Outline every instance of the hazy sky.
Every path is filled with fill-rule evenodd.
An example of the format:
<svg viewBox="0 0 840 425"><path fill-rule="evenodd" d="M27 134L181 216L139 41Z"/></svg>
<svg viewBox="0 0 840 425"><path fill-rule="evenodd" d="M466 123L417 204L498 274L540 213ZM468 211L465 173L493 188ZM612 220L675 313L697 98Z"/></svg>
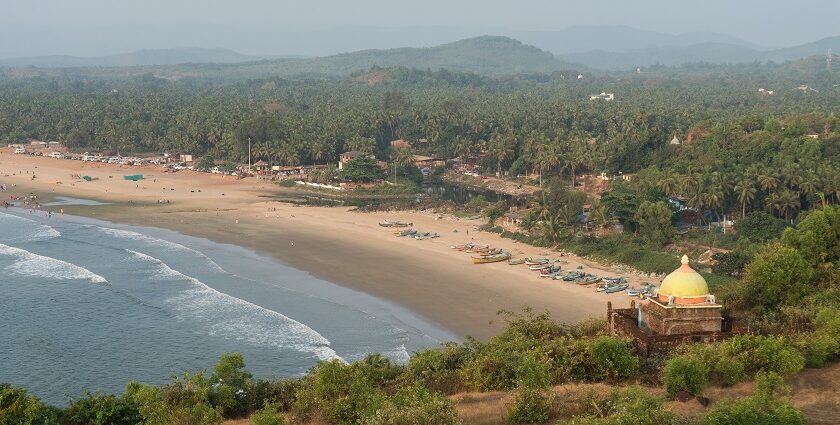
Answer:
<svg viewBox="0 0 840 425"><path fill-rule="evenodd" d="M440 27L440 38L468 33L541 30L557 30L580 24L624 25L647 30L672 33L695 32L717 32L730 34L760 45L782 47L840 34L837 20L840 15L840 0L569 0L296 0L0 0L0 57L53 54L96 55L140 49L181 46L226 47L253 54L303 53L292 48L296 37L309 37L311 31L328 30L340 27L402 27L408 35L422 26L430 34L429 27Z"/></svg>

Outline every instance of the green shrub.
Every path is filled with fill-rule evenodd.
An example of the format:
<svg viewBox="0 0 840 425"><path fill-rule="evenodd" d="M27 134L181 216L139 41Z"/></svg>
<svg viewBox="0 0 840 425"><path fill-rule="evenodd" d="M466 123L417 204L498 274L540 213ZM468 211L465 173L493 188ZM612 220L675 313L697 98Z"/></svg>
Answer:
<svg viewBox="0 0 840 425"><path fill-rule="evenodd" d="M338 360L323 362L313 369L309 373L304 379L301 387L296 394L295 409L298 415L305 419L318 409L329 423L346 424L359 422L362 418L372 415L384 402L385 396L374 384L373 380L377 374L372 374L369 366L347 365Z"/></svg>
<svg viewBox="0 0 840 425"><path fill-rule="evenodd" d="M705 388L708 382L709 368L707 364L694 356L687 355L683 355L672 358L666 365L663 374L663 381L669 397L673 398L680 392L685 392L691 395L697 395Z"/></svg>
<svg viewBox="0 0 840 425"><path fill-rule="evenodd" d="M698 420L699 425L763 425L767 424L780 425L803 425L807 423L803 415L782 396L786 390L780 375L772 372L768 373L761 372L756 375L756 390L753 396L735 400L722 401L711 408L708 413Z"/></svg>
<svg viewBox="0 0 840 425"><path fill-rule="evenodd" d="M48 407L44 406L38 398L28 394L25 389L12 387L10 384L0 384L0 424L19 425L35 425L55 423L54 413Z"/></svg>
<svg viewBox="0 0 840 425"><path fill-rule="evenodd" d="M457 343L447 343L439 348L422 350L412 355L407 364L407 368L414 378L417 379L430 389L448 394L454 393L463 389L463 383L461 379L459 370L471 354L467 348Z"/></svg>
<svg viewBox="0 0 840 425"><path fill-rule="evenodd" d="M138 404L132 400L118 398L113 395L95 394L85 393L81 398L71 401L69 405L63 412L60 422L66 424L109 425L133 425L141 422L141 418Z"/></svg>
<svg viewBox="0 0 840 425"><path fill-rule="evenodd" d="M150 425L189 424L210 425L220 424L223 420L221 408L212 407L209 400L211 388L208 380L200 373L193 374L188 372L181 377L174 377L171 383L158 387L132 382L127 383L124 399L137 404L144 423Z"/></svg>
<svg viewBox="0 0 840 425"><path fill-rule="evenodd" d="M602 336L591 341L591 357L588 359L591 361L590 380L621 380L630 378L635 376L639 373L640 362L638 357L634 354L632 345L628 342L614 337Z"/></svg>
<svg viewBox="0 0 840 425"><path fill-rule="evenodd" d="M744 366L745 377L753 377L758 371L774 372L784 376L789 376L798 372L804 367L805 361L804 356L787 340L780 336L737 335L719 344L720 349L718 362L740 361Z"/></svg>
<svg viewBox="0 0 840 425"><path fill-rule="evenodd" d="M461 378L468 387L477 391L483 391L504 390L513 388L516 383L516 372L520 358L518 352L497 347L489 347L478 353L465 364L461 370Z"/></svg>
<svg viewBox="0 0 840 425"><path fill-rule="evenodd" d="M738 382L742 381L747 378L745 371L746 367L742 361L735 359L724 359L724 360L717 362L714 367L714 371L720 382L726 385L733 385Z"/></svg>
<svg viewBox="0 0 840 425"><path fill-rule="evenodd" d="M743 236L756 243L763 243L773 239L778 239L784 230L788 225L784 220L776 218L764 212L756 211L748 214L742 220L738 220L734 226L737 234Z"/></svg>
<svg viewBox="0 0 840 425"><path fill-rule="evenodd" d="M583 337L593 337L605 335L607 330L607 324L605 319L597 317L587 318L572 325L570 332L572 336L580 338Z"/></svg>
<svg viewBox="0 0 840 425"><path fill-rule="evenodd" d="M641 387L633 386L625 389L614 390L609 398L598 402L593 401L586 414L576 417L569 421L561 422L557 425L666 425L675 423L675 415L664 407L663 400L652 395Z"/></svg>
<svg viewBox="0 0 840 425"><path fill-rule="evenodd" d="M534 388L523 387L517 390L513 404L508 408L507 415L508 420L514 424L526 424L545 423L549 418L551 413L553 397L553 393L547 390Z"/></svg>
<svg viewBox="0 0 840 425"><path fill-rule="evenodd" d="M804 336L799 346L806 359L806 364L810 367L824 367L828 362L837 360L840 355L840 315L836 309L824 309L819 312L814 320L814 332L809 335Z"/></svg>
<svg viewBox="0 0 840 425"><path fill-rule="evenodd" d="M280 411L287 411L291 409L295 401L295 394L300 386L300 381L295 379L265 380L261 379L253 382L247 390L247 404L249 412L253 412L262 408L267 402L277 406Z"/></svg>
<svg viewBox="0 0 840 425"><path fill-rule="evenodd" d="M389 398L375 414L361 421L366 425L456 425L460 423L451 401L442 395L433 393L419 385L414 385L399 390L395 395Z"/></svg>
<svg viewBox="0 0 840 425"><path fill-rule="evenodd" d="M251 415L250 420L251 425L285 425L285 421L280 412L282 407L276 403L266 403L262 408L256 411Z"/></svg>

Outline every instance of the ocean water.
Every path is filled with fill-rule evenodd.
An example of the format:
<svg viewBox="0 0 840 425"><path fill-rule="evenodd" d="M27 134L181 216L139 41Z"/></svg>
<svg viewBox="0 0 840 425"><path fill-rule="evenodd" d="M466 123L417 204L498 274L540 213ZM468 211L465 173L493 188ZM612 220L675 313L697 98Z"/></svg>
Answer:
<svg viewBox="0 0 840 425"><path fill-rule="evenodd" d="M159 384L184 371L210 369L222 352L242 351L248 368L257 376L298 376L322 360L339 359L353 361L373 352L384 354L397 361L405 361L411 352L457 338L394 304L329 283L243 248L221 244L160 229L134 227L78 217L36 214L12 208L0 211L0 381L25 387L47 402L61 406L84 390L120 393L128 380Z"/></svg>

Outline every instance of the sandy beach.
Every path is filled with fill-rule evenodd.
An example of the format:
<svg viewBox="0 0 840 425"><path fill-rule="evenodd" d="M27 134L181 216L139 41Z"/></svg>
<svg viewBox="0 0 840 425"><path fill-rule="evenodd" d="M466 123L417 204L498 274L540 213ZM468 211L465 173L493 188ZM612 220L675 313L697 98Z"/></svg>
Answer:
<svg viewBox="0 0 840 425"><path fill-rule="evenodd" d="M524 266L511 266L504 263L472 265L469 254L450 249L450 245L472 241L508 249L517 257L545 255L561 259L564 271L583 265L586 271L597 275L618 276L623 274L602 265L529 246L472 229L481 222L423 212L369 213L353 212L348 208L299 206L279 201L280 187L269 182L187 171L167 173L157 166L136 167L93 163L14 154L4 147L0 152L0 182L10 186L1 199L33 192L43 196L62 196L99 200L110 205L49 207L57 214L62 207L67 214L87 216L123 223L166 228L219 242L239 245L276 258L286 264L332 282L398 303L457 335L485 338L499 331L503 326L491 324L500 309L518 311L525 306L550 311L557 320L571 322L605 314L607 301L620 305L629 305L629 298L622 292L610 295L595 292L593 288L540 278ZM440 239L418 240L394 237L391 230L377 225L385 219L396 219L413 223L417 230L440 233ZM657 281L651 278L624 274L632 285ZM136 182L122 180L124 175L142 173L146 179ZM89 182L79 179L81 174L95 179Z"/></svg>

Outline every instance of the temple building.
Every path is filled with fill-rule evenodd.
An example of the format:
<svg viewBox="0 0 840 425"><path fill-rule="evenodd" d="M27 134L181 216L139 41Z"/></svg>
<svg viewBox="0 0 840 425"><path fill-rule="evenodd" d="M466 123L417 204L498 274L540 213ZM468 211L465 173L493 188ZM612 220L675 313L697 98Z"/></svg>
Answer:
<svg viewBox="0 0 840 425"><path fill-rule="evenodd" d="M707 342L725 339L732 335L731 325L721 314L722 307L709 292L708 286L704 278L689 266L688 256L682 256L682 266L664 278L660 287L651 297L640 301L637 305L634 301L629 309L613 309L611 303L608 303L608 319L609 331L613 335L633 338L640 350L646 353L665 350L686 342Z"/></svg>

